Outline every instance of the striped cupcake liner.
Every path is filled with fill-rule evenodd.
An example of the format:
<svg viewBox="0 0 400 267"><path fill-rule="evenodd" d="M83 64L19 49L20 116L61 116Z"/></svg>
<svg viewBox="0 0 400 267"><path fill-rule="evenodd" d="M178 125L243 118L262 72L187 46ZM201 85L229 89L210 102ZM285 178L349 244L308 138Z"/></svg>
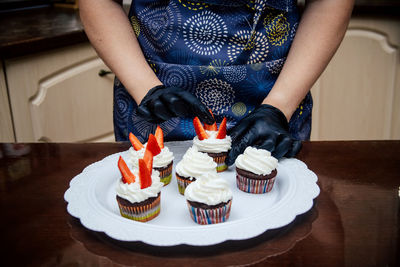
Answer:
<svg viewBox="0 0 400 267"><path fill-rule="evenodd" d="M190 215L194 222L203 225L213 224L220 223L227 221L229 219L232 201L233 200L229 200L229 202L225 205L221 207L217 208L209 209L200 208L192 206L188 201L187 203Z"/></svg>
<svg viewBox="0 0 400 267"><path fill-rule="evenodd" d="M168 185L171 181L172 177L172 172L167 176L161 178L160 176L160 181L164 183L164 186Z"/></svg>
<svg viewBox="0 0 400 267"><path fill-rule="evenodd" d="M225 171L228 167L226 163L225 162L226 156L227 158L227 152L225 155L219 156L215 156L215 154L213 153L206 153L211 157L212 157L215 163L217 163L217 167L216 168L217 172L221 172Z"/></svg>
<svg viewBox="0 0 400 267"><path fill-rule="evenodd" d="M117 200L119 207L121 216L133 220L143 222L149 221L159 215L160 211L160 194L153 202L143 206L134 206L124 205L118 201Z"/></svg>
<svg viewBox="0 0 400 267"><path fill-rule="evenodd" d="M275 179L275 177L268 179L253 179L237 174L236 177L237 186L240 190L248 193L259 194L266 193L271 191L273 187Z"/></svg>
<svg viewBox="0 0 400 267"><path fill-rule="evenodd" d="M173 163L172 161L169 165L163 168L153 168L156 170L160 172L160 181L164 183L164 186L168 185L171 181L172 177L172 167Z"/></svg>
<svg viewBox="0 0 400 267"><path fill-rule="evenodd" d="M194 181L195 181L195 179L191 180L180 177L176 172L177 183L178 185L178 189L180 193L180 194L184 195L185 190L188 185Z"/></svg>
<svg viewBox="0 0 400 267"><path fill-rule="evenodd" d="M217 172L222 172L226 170L227 170L228 167L226 163L222 163L218 164L217 162Z"/></svg>

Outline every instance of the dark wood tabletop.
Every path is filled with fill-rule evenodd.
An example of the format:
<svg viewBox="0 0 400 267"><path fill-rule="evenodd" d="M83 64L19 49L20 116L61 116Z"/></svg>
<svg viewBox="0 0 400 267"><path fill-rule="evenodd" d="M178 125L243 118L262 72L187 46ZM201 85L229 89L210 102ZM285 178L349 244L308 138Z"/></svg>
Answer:
<svg viewBox="0 0 400 267"><path fill-rule="evenodd" d="M296 218L294 222L282 228L268 231L251 240L231 241L208 247L192 247L183 245L171 247L153 247L140 242L125 243L110 239L105 234L87 230L79 221L68 214L63 196L69 185L70 180L88 165L101 159L110 154L130 148L128 143L66 144L45 143L25 144L26 155L12 157L12 150L22 151L20 147L15 147L11 144L0 144L2 151L0 162L0 235L1 239L0 260L3 266L116 266L124 265L147 266L156 266L161 263L165 266L224 266L228 265L287 266L399 266L399 196L400 174L400 141L347 141L343 142L305 142L298 158L307 164L309 168L317 174L321 191L310 211Z"/></svg>

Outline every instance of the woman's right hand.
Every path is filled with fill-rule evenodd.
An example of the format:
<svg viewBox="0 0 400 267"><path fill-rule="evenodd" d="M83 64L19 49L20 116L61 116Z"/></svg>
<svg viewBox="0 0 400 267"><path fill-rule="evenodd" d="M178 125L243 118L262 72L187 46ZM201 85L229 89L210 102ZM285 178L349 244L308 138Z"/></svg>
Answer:
<svg viewBox="0 0 400 267"><path fill-rule="evenodd" d="M197 116L202 121L210 125L214 123L214 118L206 106L202 103L191 93L183 89L175 87L156 86L149 91L142 100L138 107L138 115L149 122L156 123L161 123L174 117L193 117Z"/></svg>

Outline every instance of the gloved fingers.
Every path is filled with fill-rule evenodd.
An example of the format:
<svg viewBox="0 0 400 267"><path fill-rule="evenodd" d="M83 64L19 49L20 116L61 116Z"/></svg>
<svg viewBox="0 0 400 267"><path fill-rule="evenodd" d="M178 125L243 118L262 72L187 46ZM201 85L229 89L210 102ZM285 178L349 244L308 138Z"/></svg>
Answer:
<svg viewBox="0 0 400 267"><path fill-rule="evenodd" d="M272 154L272 151L274 151L276 143L276 140L271 138L266 138L262 143L256 146L256 147L260 149L264 149L270 151Z"/></svg>
<svg viewBox="0 0 400 267"><path fill-rule="evenodd" d="M160 100L158 99L154 101L151 101L148 105L150 112L151 110L152 116L156 121L161 122L168 120L173 116L168 110L165 106L163 102Z"/></svg>
<svg viewBox="0 0 400 267"><path fill-rule="evenodd" d="M209 111L207 107L202 103L193 95L189 92L185 91L181 92L179 92L179 96L184 100L193 113L193 115L198 116L201 121L207 124L213 124L215 121L212 115Z"/></svg>
<svg viewBox="0 0 400 267"><path fill-rule="evenodd" d="M227 165L232 165L236 159L238 155L243 153L246 148L246 147L254 145L260 138L260 136L256 128L252 127L249 127L247 132L246 132L241 136L240 136L232 143L232 147L228 154L226 161Z"/></svg>
<svg viewBox="0 0 400 267"><path fill-rule="evenodd" d="M159 96L162 101L167 107L170 112L173 116L174 117L185 117L189 115L190 115L189 108L182 99L175 95L171 93L166 93Z"/></svg>
<svg viewBox="0 0 400 267"><path fill-rule="evenodd" d="M146 120L151 120L152 116L151 112L146 105L140 104L142 105L139 105L137 109L137 113L138 115Z"/></svg>
<svg viewBox="0 0 400 267"><path fill-rule="evenodd" d="M279 134L274 131L268 130L270 131L265 131L255 146L255 147L267 150L271 152L272 153L275 149L279 135Z"/></svg>
<svg viewBox="0 0 400 267"><path fill-rule="evenodd" d="M300 140L294 140L292 143L291 149L287 152L285 156L289 158L296 156L297 154L300 150L302 146L302 141Z"/></svg>
<svg viewBox="0 0 400 267"><path fill-rule="evenodd" d="M225 163L229 166L231 166L233 164L240 153L240 151L238 147L236 146L232 146L226 158Z"/></svg>
<svg viewBox="0 0 400 267"><path fill-rule="evenodd" d="M293 144L293 141L288 135L284 134L280 134L277 139L275 148L272 152L272 154L275 158L279 159L286 155L287 153L291 148Z"/></svg>
<svg viewBox="0 0 400 267"><path fill-rule="evenodd" d="M236 139L237 139L245 133L249 128L251 121L244 118L237 124L234 127L229 130L228 129L228 134L231 138L233 143L235 143Z"/></svg>

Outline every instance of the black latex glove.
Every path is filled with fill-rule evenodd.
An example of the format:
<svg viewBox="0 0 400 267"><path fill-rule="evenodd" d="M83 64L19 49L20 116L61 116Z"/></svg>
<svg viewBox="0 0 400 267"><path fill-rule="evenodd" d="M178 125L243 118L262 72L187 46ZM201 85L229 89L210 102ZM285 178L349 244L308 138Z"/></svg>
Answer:
<svg viewBox="0 0 400 267"><path fill-rule="evenodd" d="M174 117L192 117L197 116L203 122L210 124L214 124L214 119L208 110L208 108L203 104L193 95L189 92L177 87L156 86L149 91L138 106L138 115L148 121L154 123L161 123Z"/></svg>
<svg viewBox="0 0 400 267"><path fill-rule="evenodd" d="M250 113L237 124L229 133L232 139L232 147L225 162L229 165L232 165L239 154L242 154L247 146L253 146L259 148L265 149L271 152L273 156L279 159L283 157L293 157L297 154L301 147L301 141L293 139L289 133L287 120L284 114L278 109L270 105L263 104Z"/></svg>

